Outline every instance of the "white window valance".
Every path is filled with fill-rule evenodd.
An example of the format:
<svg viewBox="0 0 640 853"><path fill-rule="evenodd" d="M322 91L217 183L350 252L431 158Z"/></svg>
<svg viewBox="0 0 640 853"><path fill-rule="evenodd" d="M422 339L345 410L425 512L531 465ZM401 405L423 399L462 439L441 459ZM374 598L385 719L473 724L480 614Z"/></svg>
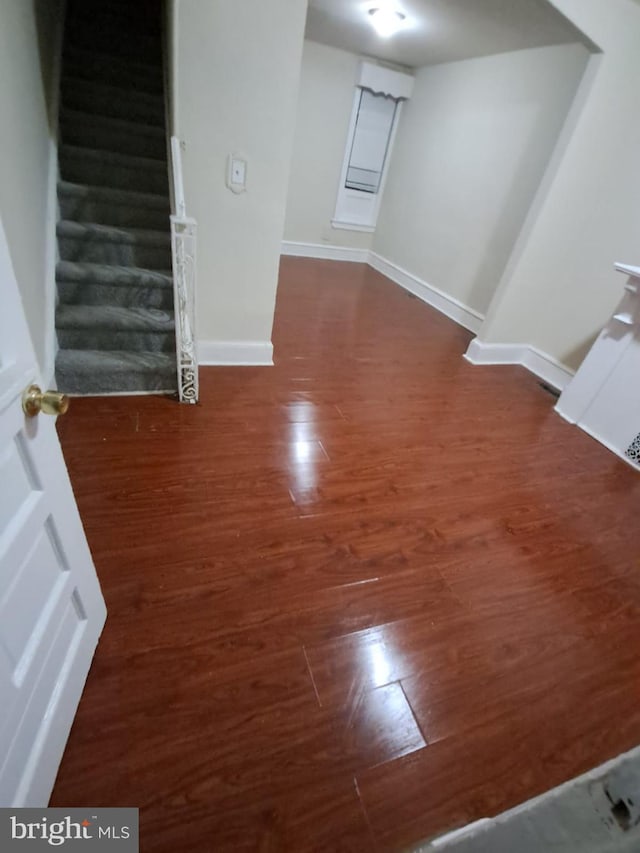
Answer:
<svg viewBox="0 0 640 853"><path fill-rule="evenodd" d="M362 88L367 89L376 94L383 94L398 100L410 99L414 82L414 78L410 75L368 62L362 62L357 85Z"/></svg>

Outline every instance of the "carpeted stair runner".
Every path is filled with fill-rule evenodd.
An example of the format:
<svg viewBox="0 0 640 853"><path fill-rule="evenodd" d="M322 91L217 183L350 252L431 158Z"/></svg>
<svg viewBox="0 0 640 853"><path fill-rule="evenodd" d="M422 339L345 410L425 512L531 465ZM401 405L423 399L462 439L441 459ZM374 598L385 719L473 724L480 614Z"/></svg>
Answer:
<svg viewBox="0 0 640 853"><path fill-rule="evenodd" d="M57 233L60 259L57 268L58 305L55 319L59 348L56 363L57 388L70 394L89 394L175 391L176 369L163 84L160 0L69 0L62 67L58 195L60 211Z"/></svg>

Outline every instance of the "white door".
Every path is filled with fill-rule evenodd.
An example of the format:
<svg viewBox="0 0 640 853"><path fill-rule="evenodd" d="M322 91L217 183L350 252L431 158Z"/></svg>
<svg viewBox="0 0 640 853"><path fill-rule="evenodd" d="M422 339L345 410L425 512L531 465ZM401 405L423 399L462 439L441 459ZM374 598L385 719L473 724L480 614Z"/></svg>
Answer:
<svg viewBox="0 0 640 853"><path fill-rule="evenodd" d="M46 806L106 614L106 610L57 437L54 417L43 414L27 419L21 407L23 389L40 379L8 250L4 229L0 220L0 806Z"/></svg>

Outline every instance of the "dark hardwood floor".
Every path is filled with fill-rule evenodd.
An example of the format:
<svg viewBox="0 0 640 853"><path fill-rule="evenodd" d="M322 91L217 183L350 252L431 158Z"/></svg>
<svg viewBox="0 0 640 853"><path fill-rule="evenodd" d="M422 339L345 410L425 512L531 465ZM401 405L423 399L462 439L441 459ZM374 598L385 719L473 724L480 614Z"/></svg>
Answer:
<svg viewBox="0 0 640 853"><path fill-rule="evenodd" d="M140 806L142 851L353 851L394 851L469 821L498 813L640 743L640 476L553 411L554 400L524 368L470 366L462 357L471 335L365 266L283 258L274 336L275 368L203 368L198 408L155 397L79 399L60 423L61 440L110 614L73 728L51 803L57 806Z"/></svg>

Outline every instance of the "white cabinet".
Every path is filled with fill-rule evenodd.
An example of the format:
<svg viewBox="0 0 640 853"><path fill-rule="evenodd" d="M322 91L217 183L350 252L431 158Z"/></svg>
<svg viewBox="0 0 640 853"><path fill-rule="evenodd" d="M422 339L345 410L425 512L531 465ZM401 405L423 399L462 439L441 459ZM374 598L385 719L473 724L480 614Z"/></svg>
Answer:
<svg viewBox="0 0 640 853"><path fill-rule="evenodd" d="M572 380L562 393L555 410L569 422L576 424L640 471L640 268L623 264L616 264L616 269L628 276L621 301Z"/></svg>

